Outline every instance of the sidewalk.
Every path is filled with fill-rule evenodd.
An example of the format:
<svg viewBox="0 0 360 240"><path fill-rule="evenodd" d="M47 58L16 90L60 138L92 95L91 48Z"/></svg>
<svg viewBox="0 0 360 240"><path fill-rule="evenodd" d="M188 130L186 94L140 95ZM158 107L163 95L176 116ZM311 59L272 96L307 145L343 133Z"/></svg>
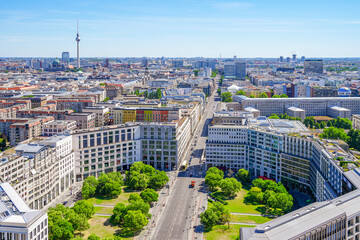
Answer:
<svg viewBox="0 0 360 240"><path fill-rule="evenodd" d="M175 183L177 177L178 171L172 171L174 172L170 172L169 177L169 183L168 181L169 188L165 187L160 190L159 195L158 201L155 204L149 211L152 216L148 224L141 232L138 236L134 237L134 239L139 240L150 240L154 230L156 229L156 225L160 219L160 217L164 210L167 202L169 198L171 190Z"/></svg>

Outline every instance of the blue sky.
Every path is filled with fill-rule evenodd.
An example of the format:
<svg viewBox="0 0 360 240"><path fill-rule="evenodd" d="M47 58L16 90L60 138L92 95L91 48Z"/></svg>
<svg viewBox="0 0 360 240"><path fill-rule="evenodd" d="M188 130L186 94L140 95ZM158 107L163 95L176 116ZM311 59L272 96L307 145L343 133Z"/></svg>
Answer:
<svg viewBox="0 0 360 240"><path fill-rule="evenodd" d="M127 56L140 57L194 57L198 56L207 57L231 57L235 54L239 57L267 57L290 56L293 51L299 56L316 57L360 57L360 0L337 1L333 0L250 0L246 1L222 0L126 0L111 1L107 0L64 0L60 1L26 0L0 0L0 56L47 57L60 57L62 51L69 51L71 56L76 55L76 18L80 21L81 57L123 57Z"/></svg>

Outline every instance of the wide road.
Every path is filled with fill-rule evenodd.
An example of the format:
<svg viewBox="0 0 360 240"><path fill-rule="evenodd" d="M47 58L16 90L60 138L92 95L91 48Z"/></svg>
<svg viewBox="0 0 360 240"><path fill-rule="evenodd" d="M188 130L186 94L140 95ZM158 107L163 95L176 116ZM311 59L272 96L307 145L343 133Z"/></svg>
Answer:
<svg viewBox="0 0 360 240"><path fill-rule="evenodd" d="M211 97L210 95L206 109L191 141L196 143L192 152L193 158L187 171L180 171L172 189L170 189L170 195L164 211L161 216L155 230L152 235L151 239L162 240L174 240L195 239L195 235L199 240L202 235L202 227L199 221L198 217L201 211L204 209L207 202L206 195L206 190L204 186L204 172L203 165L201 162L201 157L205 149L205 145L208 133L208 125L210 124L216 103L215 98L217 87ZM195 188L191 188L190 186L191 180L196 182Z"/></svg>

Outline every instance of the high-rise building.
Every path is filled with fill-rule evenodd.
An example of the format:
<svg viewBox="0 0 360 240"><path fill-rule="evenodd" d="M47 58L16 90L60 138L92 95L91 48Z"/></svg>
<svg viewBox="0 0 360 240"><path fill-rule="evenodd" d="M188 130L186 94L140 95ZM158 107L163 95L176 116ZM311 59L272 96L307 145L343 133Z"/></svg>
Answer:
<svg viewBox="0 0 360 240"><path fill-rule="evenodd" d="M280 56L279 60L281 61L279 62L283 62L284 58L283 56Z"/></svg>
<svg viewBox="0 0 360 240"><path fill-rule="evenodd" d="M242 62L236 59L236 56L234 56L234 59L230 60L226 60L224 66L224 75L227 77L232 78L245 79L246 75L246 63L244 62Z"/></svg>
<svg viewBox="0 0 360 240"><path fill-rule="evenodd" d="M304 74L312 73L323 74L323 60L305 60L304 63Z"/></svg>
<svg viewBox="0 0 360 240"><path fill-rule="evenodd" d="M70 56L69 52L62 52L62 62L67 65L70 63Z"/></svg>
<svg viewBox="0 0 360 240"><path fill-rule="evenodd" d="M288 57L286 58L286 62L288 62L289 63L291 59L292 58Z"/></svg>
<svg viewBox="0 0 360 240"><path fill-rule="evenodd" d="M297 56L294 52L294 54L292 54L292 60L295 61L297 60Z"/></svg>
<svg viewBox="0 0 360 240"><path fill-rule="evenodd" d="M302 56L301 59L302 62L306 61L305 60L305 56Z"/></svg>

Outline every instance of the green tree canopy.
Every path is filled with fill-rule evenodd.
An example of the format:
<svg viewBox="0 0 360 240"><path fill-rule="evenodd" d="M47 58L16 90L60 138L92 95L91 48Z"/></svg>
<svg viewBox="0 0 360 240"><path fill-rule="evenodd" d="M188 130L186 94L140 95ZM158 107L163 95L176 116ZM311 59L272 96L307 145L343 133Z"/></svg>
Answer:
<svg viewBox="0 0 360 240"><path fill-rule="evenodd" d="M240 90L236 92L236 95L246 95L245 91L244 90Z"/></svg>
<svg viewBox="0 0 360 240"><path fill-rule="evenodd" d="M221 93L221 101L224 102L232 102L232 94L229 92L223 92L225 93Z"/></svg>
<svg viewBox="0 0 360 240"><path fill-rule="evenodd" d="M93 204L92 204L85 200L80 200L82 201L77 201L72 209L78 214L82 214L87 218L89 219L95 212Z"/></svg>
<svg viewBox="0 0 360 240"><path fill-rule="evenodd" d="M249 183L251 180L249 171L244 169L239 169L237 174L236 175L237 178L243 183Z"/></svg>
<svg viewBox="0 0 360 240"><path fill-rule="evenodd" d="M237 192L239 192L242 186L241 183L234 178L226 178L220 181L219 185L221 189L227 197L228 196L235 196Z"/></svg>
<svg viewBox="0 0 360 240"><path fill-rule="evenodd" d="M95 234L92 234L88 236L87 240L100 240L101 238Z"/></svg>
<svg viewBox="0 0 360 240"><path fill-rule="evenodd" d="M141 198L146 202L150 204L153 202L156 202L158 200L159 194L153 189L148 189L150 188L146 189L140 193Z"/></svg>
<svg viewBox="0 0 360 240"><path fill-rule="evenodd" d="M145 215L139 210L134 211L130 210L131 211L128 211L124 218L124 226L127 230L131 232L136 233L142 230L144 226L148 225L148 221Z"/></svg>
<svg viewBox="0 0 360 240"><path fill-rule="evenodd" d="M268 95L264 92L262 92L259 96L259 98L268 98Z"/></svg>

